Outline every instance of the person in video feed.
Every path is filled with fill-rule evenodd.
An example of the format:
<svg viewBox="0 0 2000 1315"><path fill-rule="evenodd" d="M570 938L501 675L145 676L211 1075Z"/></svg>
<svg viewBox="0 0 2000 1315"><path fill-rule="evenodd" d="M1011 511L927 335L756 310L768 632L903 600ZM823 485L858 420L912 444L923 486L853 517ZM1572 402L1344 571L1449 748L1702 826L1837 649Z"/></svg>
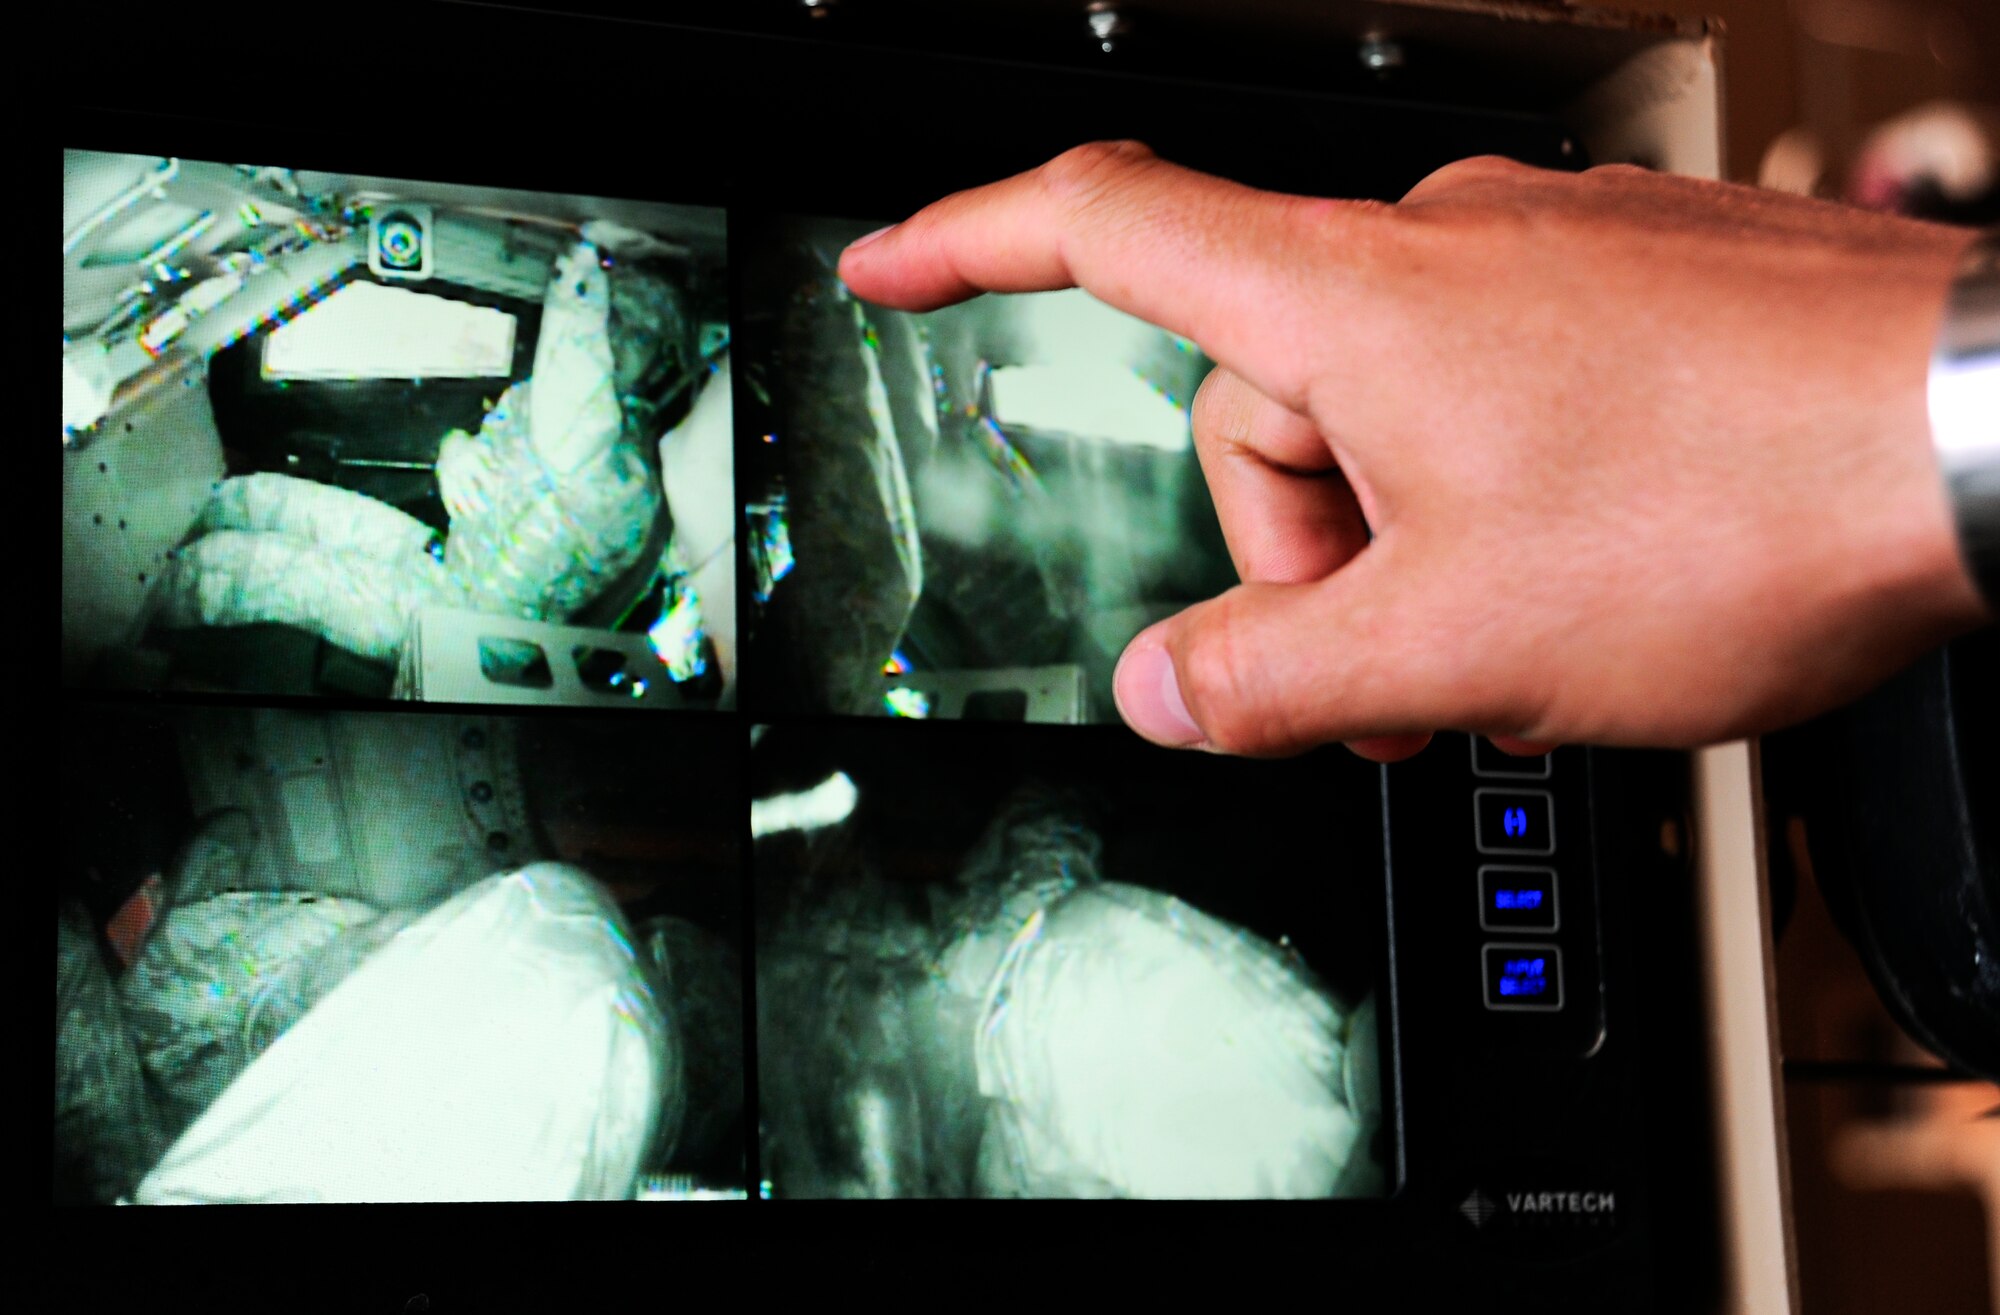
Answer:
<svg viewBox="0 0 2000 1315"><path fill-rule="evenodd" d="M226 479L202 515L202 535L179 556L159 619L169 626L221 626L273 621L296 625L363 657L394 663L402 650L412 614L425 607L462 608L538 620L564 620L639 560L660 505L661 489L621 411L620 398L643 352L616 359L611 329L612 277L600 247L585 239L556 262L548 284L531 377L505 390L476 433L453 432L441 444L435 469L451 528L442 541L418 518L361 494L275 473ZM718 386L708 377L703 397Z"/></svg>
<svg viewBox="0 0 2000 1315"><path fill-rule="evenodd" d="M1372 1151L1381 1116L1373 997L1350 1009L1278 947L1155 889L1103 877L1098 834L1075 798L1029 785L1004 803L953 884L916 895L870 876L832 840L816 839L820 871L777 925L760 957L760 1033L768 1168L784 1196L961 1196L1019 1198L1308 1198L1378 1194L1386 1181Z"/></svg>

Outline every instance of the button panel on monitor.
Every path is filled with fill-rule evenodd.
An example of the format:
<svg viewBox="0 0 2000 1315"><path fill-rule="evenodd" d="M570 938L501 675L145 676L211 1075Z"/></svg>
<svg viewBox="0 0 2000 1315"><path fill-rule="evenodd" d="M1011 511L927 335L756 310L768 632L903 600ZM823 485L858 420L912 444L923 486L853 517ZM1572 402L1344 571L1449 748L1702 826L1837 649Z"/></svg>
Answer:
<svg viewBox="0 0 2000 1315"><path fill-rule="evenodd" d="M1483 980L1478 1003L1464 1002L1469 1016L1478 1017L1481 1052L1515 1061L1533 1056L1575 1058L1596 1055L1605 1038L1593 868L1584 749L1568 746L1534 758L1502 754L1488 740L1472 736L1428 774L1431 788L1443 789L1448 778L1471 794L1474 814L1469 846L1456 826L1451 858L1436 849L1438 861L1464 864L1439 900L1457 909L1449 954L1463 963L1478 949ZM1480 903L1476 920L1465 906L1468 888ZM1560 849L1555 832L1559 812L1564 833ZM1418 849L1432 838L1413 839Z"/></svg>
<svg viewBox="0 0 2000 1315"><path fill-rule="evenodd" d="M1550 792L1538 790L1480 789L1475 791L1476 844L1480 852L1490 854L1548 855L1554 852L1553 801Z"/></svg>

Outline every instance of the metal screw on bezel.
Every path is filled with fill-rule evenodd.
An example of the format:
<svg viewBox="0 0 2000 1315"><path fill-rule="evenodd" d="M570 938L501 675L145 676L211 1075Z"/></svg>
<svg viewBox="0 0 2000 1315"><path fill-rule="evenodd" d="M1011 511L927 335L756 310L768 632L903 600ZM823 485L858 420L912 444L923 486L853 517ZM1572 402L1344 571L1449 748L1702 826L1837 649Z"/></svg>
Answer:
<svg viewBox="0 0 2000 1315"><path fill-rule="evenodd" d="M1086 10L1088 25L1102 52L1109 53L1114 49L1117 39L1128 34L1131 29L1130 21L1108 0L1092 0Z"/></svg>

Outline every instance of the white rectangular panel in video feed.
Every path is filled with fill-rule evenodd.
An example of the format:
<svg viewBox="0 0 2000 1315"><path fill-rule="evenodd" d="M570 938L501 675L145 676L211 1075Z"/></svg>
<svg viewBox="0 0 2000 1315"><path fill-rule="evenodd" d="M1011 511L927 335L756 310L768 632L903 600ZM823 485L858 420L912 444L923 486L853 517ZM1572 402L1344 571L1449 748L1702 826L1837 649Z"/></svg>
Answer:
<svg viewBox="0 0 2000 1315"><path fill-rule="evenodd" d="M261 365L268 379L457 378L507 378L512 366L517 317L503 311L371 283L357 283L342 288L270 334Z"/></svg>

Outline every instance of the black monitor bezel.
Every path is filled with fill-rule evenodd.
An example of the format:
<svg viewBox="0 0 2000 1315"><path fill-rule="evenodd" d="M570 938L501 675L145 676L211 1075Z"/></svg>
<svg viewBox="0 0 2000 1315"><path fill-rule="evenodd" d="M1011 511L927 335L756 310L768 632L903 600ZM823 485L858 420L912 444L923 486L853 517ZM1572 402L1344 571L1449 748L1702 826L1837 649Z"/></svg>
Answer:
<svg viewBox="0 0 2000 1315"><path fill-rule="evenodd" d="M734 212L895 218L941 193L1032 165L1060 146L1107 135L1147 137L1169 157L1275 188L1393 198L1439 163L1478 148L1561 168L1578 163L1574 140L1548 112L1481 108L1472 84L1451 105L1336 78L1334 91L1210 81L842 43L835 37L737 34L459 5L411 6L394 42L320 32L319 54L368 57L368 78L342 84L334 107L279 93L253 103L239 78L166 74L147 35L110 32L93 52L92 103L62 117L64 147L293 163L301 167L725 207ZM1667 1187L1622 1249L1541 1264L1474 1252L1427 1196L1301 1205L1261 1202L1109 1207L1061 1203L757 1202L679 1215L666 1235L647 1212L609 1204L230 1208L220 1217L124 1211L56 1217L57 1258L73 1296L101 1290L189 1309L222 1302L294 1309L397 1310L423 1292L441 1309L540 1309L683 1285L675 1266L723 1258L737 1300L791 1285L845 1289L853 1282L919 1285L1018 1267L1024 1249L1046 1273L1084 1265L1131 1289L1245 1267L1267 1279L1332 1284L1341 1273L1398 1280L1405 1296L1470 1288L1525 1298L1581 1291L1597 1310L1712 1281L1712 1186L1698 1169L1712 1151L1703 1128L1706 1092L1691 880L1657 845L1661 816L1685 817L1685 757L1578 750L1591 790L1596 866L1604 880L1607 988L1628 992L1628 1027L1645 1034L1613 1085L1690 1115L1640 1120L1626 1151ZM989 95L894 120L892 133L828 144L828 119L858 84L947 96L957 78ZM560 125L595 105L602 122L572 155L519 147L510 118L530 91ZM1306 157L1297 115L1338 118L1355 134L1350 158ZM326 71L268 48L248 53L276 93ZM1424 932L1404 922L1394 928L1399 993L1430 989L1405 977ZM684 114L685 133L616 131L664 108ZM1201 105L1174 127L1148 115L1175 92ZM393 137L371 132L368 115L393 111L418 121ZM672 52L684 60L674 80L643 75ZM1406 865L1389 873L1391 895L1415 877ZM1427 1080L1399 1054L1401 1084ZM606 1251L623 1251L622 1273L603 1268ZM297 23L280 38L305 42L313 32ZM673 169L642 168L650 153ZM1392 799L1399 767L1383 773Z"/></svg>

